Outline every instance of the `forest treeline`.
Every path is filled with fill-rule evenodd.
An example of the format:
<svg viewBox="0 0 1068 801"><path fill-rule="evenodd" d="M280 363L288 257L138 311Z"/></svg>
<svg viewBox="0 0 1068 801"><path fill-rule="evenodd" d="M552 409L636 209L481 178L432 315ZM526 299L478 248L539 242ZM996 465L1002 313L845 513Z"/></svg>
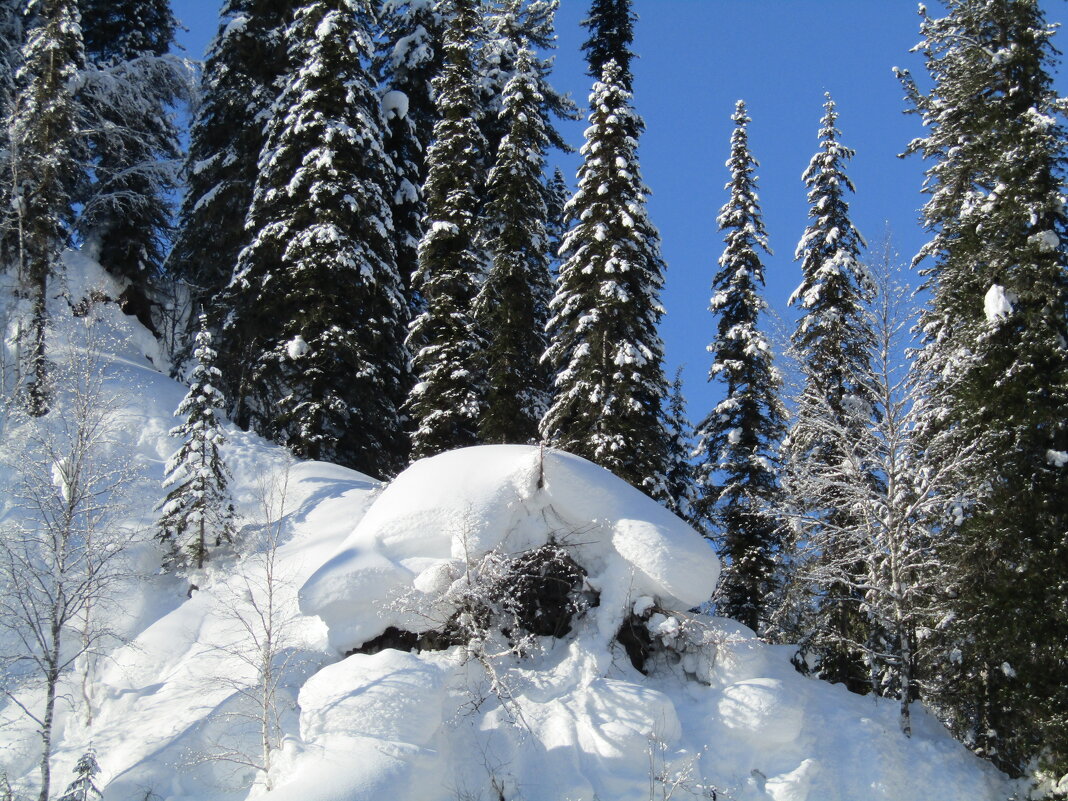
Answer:
<svg viewBox="0 0 1068 801"><path fill-rule="evenodd" d="M900 700L903 732L910 734L909 704L922 700L975 752L1050 794L1068 770L1068 213L1064 191L1067 103L1053 89L1054 31L1036 0L946 0L940 16L920 12L925 79L898 74L925 135L901 147L927 164L922 218L930 239L916 259L926 302L916 318L883 253L870 253L850 219L848 161L833 98L827 97L815 154L803 176L811 214L796 251L802 278L790 301L798 316L785 354L774 353L763 296L766 243L744 102L734 108L725 202L716 220L725 244L712 272L710 374L723 398L690 426L679 380L668 380L658 330L665 268L637 157L643 122L631 99L634 13L629 0L591 0L584 46L592 88L576 188L549 168L551 151L568 148L556 125L581 114L551 83L554 0L224 0L217 34L199 67L173 55L177 21L166 0L1 0L0 9L2 140L0 255L15 287L12 394L31 416L51 413L57 376L49 345L48 301L72 244L95 257L125 289L117 300L156 334L190 387L175 434L185 443L170 463L159 531L169 570L194 570L234 534L218 425L221 414L309 459L322 459L389 479L417 458L484 443L543 443L595 460L685 518L714 542L726 565L714 608L772 640L797 643L797 669L847 687Z"/></svg>

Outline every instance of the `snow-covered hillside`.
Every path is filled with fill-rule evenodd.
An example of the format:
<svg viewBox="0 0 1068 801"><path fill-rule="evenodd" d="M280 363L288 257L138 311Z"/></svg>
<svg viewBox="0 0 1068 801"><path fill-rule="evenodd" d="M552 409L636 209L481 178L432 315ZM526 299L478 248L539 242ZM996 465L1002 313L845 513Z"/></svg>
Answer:
<svg viewBox="0 0 1068 801"><path fill-rule="evenodd" d="M995 801L1011 794L1008 781L949 737L936 720L917 712L911 740L899 733L896 706L798 675L790 665L791 648L764 645L737 623L692 612L713 590L719 566L704 540L656 504L605 471L575 456L530 447L496 446L457 451L417 463L385 488L374 479L325 463L292 463L278 447L230 427L226 449L243 528L234 552L218 555L190 593L189 581L156 573L159 555L151 536L164 461L178 445L166 434L185 389L153 368L161 362L148 333L106 301L91 312L107 342L107 387L119 403L114 452L141 469L115 523L137 534L129 552L132 575L116 593L112 614L123 640L89 667L90 687L82 693L83 662L71 671L57 727L54 789L64 787L77 760L90 744L97 750L105 801L265 798L271 801L458 801L594 801L704 798L789 801L900 799ZM30 797L36 780L36 727L17 706L34 707L37 691L8 686L15 694L0 707L0 761L18 792ZM264 698L256 658L267 590L274 591L272 674L276 679L270 774L263 776L258 702ZM85 282L71 297L106 281L96 264L71 256ZM57 341L87 325L66 311ZM21 514L7 499L4 520ZM11 480L19 468L8 462L3 478Z"/></svg>

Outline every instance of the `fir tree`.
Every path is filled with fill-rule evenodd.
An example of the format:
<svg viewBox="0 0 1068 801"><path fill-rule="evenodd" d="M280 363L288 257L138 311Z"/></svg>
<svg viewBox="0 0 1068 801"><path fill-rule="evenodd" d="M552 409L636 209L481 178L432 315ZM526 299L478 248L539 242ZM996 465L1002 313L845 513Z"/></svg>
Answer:
<svg viewBox="0 0 1068 801"><path fill-rule="evenodd" d="M497 153L496 163L489 176L487 213L494 236L488 243L494 262L475 302L475 318L488 337L484 353L486 384L485 410L480 422L480 440L492 443L524 443L538 440L538 424L548 405L550 377L540 358L547 345L545 334L551 290L545 222L547 213L543 197L544 152L548 142L533 51L526 49L520 51L515 75L505 89L501 118L509 127Z"/></svg>
<svg viewBox="0 0 1068 801"><path fill-rule="evenodd" d="M84 104L88 123L94 184L88 189L80 222L81 234L112 274L132 281L137 292L145 295L161 273L165 246L171 235L171 197L176 187L174 169L180 154L179 133L170 112L177 100L187 96L186 73L181 61L169 56L177 24L167 0L80 0L83 18L83 33L89 66L78 98Z"/></svg>
<svg viewBox="0 0 1068 801"><path fill-rule="evenodd" d="M471 311L480 280L482 256L476 247L485 144L476 121L478 104L470 43L479 22L475 0L452 0L451 19L444 40L445 67L434 83L439 119L434 128L434 141L427 158L428 176L423 190L427 205L427 229L419 248L419 266L414 285L425 303L425 310L413 320L408 339L417 380L405 406L416 427L413 437L413 458L420 458L455 448L477 444L482 407L484 373L479 356L484 344Z"/></svg>
<svg viewBox="0 0 1068 801"><path fill-rule="evenodd" d="M413 290L414 276L418 266L418 245L424 234L423 221L426 210L421 188L426 178L426 154L430 146L437 113L433 97L432 79L440 70L443 61L442 44L444 25L436 0L384 0L380 14L380 42L376 51L374 69L387 108L384 148L396 170L395 188L392 194L392 213L397 264L414 314L421 305Z"/></svg>
<svg viewBox="0 0 1068 801"><path fill-rule="evenodd" d="M905 87L927 133L908 147L933 161L927 172L924 220L933 237L918 257L932 301L920 320L925 343L919 360L931 385L926 431L929 438L942 434L946 445L933 456L947 460L958 448L976 444L982 455L961 488L972 501L940 538L949 613L939 630L944 658L937 666L944 679L933 699L969 745L1015 776L1026 772L1036 759L1057 777L1068 772L1068 687L1059 679L1068 664L1068 611L1065 607L1068 555L1068 375L1068 223L1063 200L1064 166L1068 150L1064 119L1065 99L1055 93L1051 73L1057 53L1051 41L1054 31L1035 0L950 0L945 18L922 17L922 52L934 86L925 94L903 73Z"/></svg>
<svg viewBox="0 0 1068 801"><path fill-rule="evenodd" d="M11 127L12 203L17 215L19 292L30 301L29 318L20 332L23 359L20 368L26 388L26 406L33 416L48 412L50 391L48 385L45 336L47 284L58 268L59 255L69 240L74 220L73 201L84 178L84 156L79 133L79 113L70 89L84 64L84 52L75 0L43 0L38 6L35 24L30 30L22 55L22 66L17 76L18 89Z"/></svg>
<svg viewBox="0 0 1068 801"><path fill-rule="evenodd" d="M837 110L828 94L819 134L819 149L802 176L809 189L810 221L798 245L794 259L801 261L802 281L788 302L802 311L792 338L792 352L801 364L804 383L786 448L788 490L791 484L790 476L841 464L860 435L865 419L874 413L873 401L862 378L870 373L870 356L875 341L865 313L874 291L870 274L859 258L864 242L850 219L846 192L856 191L843 169L854 153L838 141ZM802 650L808 653L806 664L818 663L815 669L825 680L845 683L855 693L871 689L871 675L861 656L872 635L865 617L859 579L817 587L812 612L802 623ZM850 513L830 484L821 498L793 491L790 503L827 517L831 530L849 529L848 524L839 518ZM833 540L814 558L840 562ZM866 567L856 564L854 579L858 579ZM834 431L855 431L850 437L841 438ZM830 423L819 418L830 414Z"/></svg>
<svg viewBox="0 0 1068 801"><path fill-rule="evenodd" d="M25 39L24 21L21 12L21 0L0 0L0 119L10 122L15 106L18 86L15 78L21 66L22 49ZM0 205L0 264L6 268L18 259L18 216L14 207L6 202ZM12 144L10 125L5 124L0 127L0 197L7 199L12 198L13 180Z"/></svg>
<svg viewBox="0 0 1068 801"><path fill-rule="evenodd" d="M702 525L696 514L696 472L690 460L692 448L692 428L686 416L686 400L683 394L682 367L676 373L666 409L664 426L669 438L668 462L665 474L666 496L663 502L670 511L701 531Z"/></svg>
<svg viewBox="0 0 1068 801"><path fill-rule="evenodd" d="M551 305L550 344L545 357L556 373L554 402L542 422L542 436L556 446L590 459L657 498L666 498L665 476L669 445L662 414L668 387L662 369L663 347L656 329L663 312L659 299L664 267L659 246L659 235L647 216L645 202L648 191L639 174L635 135L643 125L631 106L631 95L620 82L621 69L610 61L590 97L591 111L577 193L567 207L570 229L565 237L559 283Z"/></svg>
<svg viewBox="0 0 1068 801"><path fill-rule="evenodd" d="M391 166L383 150L380 104L364 65L371 54L371 6L367 0L317 0L301 7L286 35L292 69L272 113L247 227L253 242L240 254L237 272L225 296L230 311L223 331L228 339L247 342L254 356L249 382L242 390L255 429L286 444L300 456L337 462L374 475L393 475L405 457L398 408L408 384L404 333L407 311L390 235L391 219L387 196Z"/></svg>
<svg viewBox="0 0 1068 801"><path fill-rule="evenodd" d="M589 17L581 23L590 31L590 38L582 45L588 64L588 75L596 80L600 79L606 64L614 60L619 70L618 82L625 91L632 92L633 78L630 65L634 55L631 49L633 38L633 28L636 17L631 8L631 0L592 0Z"/></svg>
<svg viewBox="0 0 1068 801"><path fill-rule="evenodd" d="M221 373L215 365L216 356L205 316L201 315L194 353L196 364L189 390L174 414L186 418L184 422L170 431L171 436L183 438L183 444L168 461L163 486L170 489L159 509L161 514L157 539L168 548L164 563L171 569L186 567L203 568L210 548L231 542L234 534L234 511L228 488L229 474L219 449L226 442L216 413L225 405L220 389Z"/></svg>
<svg viewBox="0 0 1068 801"><path fill-rule="evenodd" d="M521 51L528 48L537 52L547 53L554 49L556 40L554 21L560 0L482 0L484 7L483 42L479 52L481 127L487 143L487 155L492 158L509 128L502 115L506 87L517 73ZM551 146L567 152L573 152L551 122L555 119L579 119L577 109L571 98L556 91L549 82L553 58L529 56L533 70L530 79L536 81L542 118L546 121L546 135Z"/></svg>
<svg viewBox="0 0 1068 801"><path fill-rule="evenodd" d="M264 123L278 94L278 79L288 69L284 35L297 0L224 0L219 31L209 47L202 76L199 103L191 126L189 147L184 170L187 187L180 209L174 246L167 260L167 270L189 288L195 312L209 308L231 279L240 252L250 240L244 227L258 172L258 160L265 141ZM252 357L231 338L220 349L231 397L237 397L236 390ZM240 414L235 421L246 428L249 420Z"/></svg>
<svg viewBox="0 0 1068 801"><path fill-rule="evenodd" d="M94 780L100 771L94 750L91 748L80 757L75 767L75 778L69 785L59 801L92 801L103 798L101 791L97 788Z"/></svg>
<svg viewBox="0 0 1068 801"><path fill-rule="evenodd" d="M567 229L565 209L571 195L565 178L561 170L557 166L547 184L546 201L546 233L549 241L548 250L551 271L555 276L560 262L559 255Z"/></svg>
<svg viewBox="0 0 1068 801"><path fill-rule="evenodd" d="M716 338L708 348L714 359L708 378L724 385L724 397L698 426L698 516L714 534L727 565L717 593L717 611L760 632L766 619L767 605L774 588L774 572L780 544L779 526L773 510L780 496L776 475L776 450L784 429L785 415L777 396L782 382L773 366L771 345L759 325L767 305L760 294L766 279L760 251L770 254L756 191L756 162L747 145L749 117L744 103L739 100L731 119L735 122L729 161L728 199L716 220L726 242L712 285L711 311L718 317Z"/></svg>

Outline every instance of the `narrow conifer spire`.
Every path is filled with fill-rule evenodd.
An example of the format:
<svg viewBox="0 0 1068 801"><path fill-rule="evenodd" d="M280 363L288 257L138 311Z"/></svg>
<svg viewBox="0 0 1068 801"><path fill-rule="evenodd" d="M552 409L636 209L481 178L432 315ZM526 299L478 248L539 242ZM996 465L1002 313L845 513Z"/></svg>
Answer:
<svg viewBox="0 0 1068 801"><path fill-rule="evenodd" d="M414 285L426 308L413 321L407 341L412 351L417 382L405 406L415 425L412 457L417 459L456 448L477 444L484 395L483 340L472 313L482 269L482 255L476 247L485 143L476 122L478 105L471 42L479 23L476 5L472 0L452 0L450 23L445 36L445 67L434 83L439 117L434 129L434 143L427 156L428 174L424 190L427 207L427 230L419 248L419 266Z"/></svg>
<svg viewBox="0 0 1068 801"><path fill-rule="evenodd" d="M493 236L488 242L493 264L475 302L476 319L487 336L485 353L486 385L485 410L480 422L480 438L487 443L524 443L538 440L538 423L548 407L550 384L548 369L539 359L547 346L545 331L552 289L549 272L543 175L548 136L534 54L528 47L519 52L515 75L506 86L500 120L508 126L487 184L487 215Z"/></svg>
<svg viewBox="0 0 1068 801"><path fill-rule="evenodd" d="M590 97L591 111L577 193L567 206L567 220L573 225L564 238L559 284L551 304L550 344L545 357L556 373L554 402L540 425L543 437L559 447L595 461L658 499L666 497L666 472L669 446L662 415L668 387L663 372L663 346L656 329L664 312L659 300L664 268L658 233L645 212L647 191L639 173L636 136L643 124L631 105L631 96L621 82L622 70L610 61Z"/></svg>
<svg viewBox="0 0 1068 801"><path fill-rule="evenodd" d="M717 317L716 337L707 349L714 356L708 379L723 386L724 397L697 427L698 479L697 513L717 542L727 564L717 592L718 613L735 619L760 632L774 586L773 576L781 539L774 506L780 495L776 468L778 444L784 430L785 413L778 398L782 383L773 365L771 344L760 328L760 319L768 307L761 294L766 278L760 253L770 254L756 190L756 166L748 144L749 117L744 102L738 101L734 112L727 189L730 195L716 220L726 242L712 284L711 312Z"/></svg>
<svg viewBox="0 0 1068 801"><path fill-rule="evenodd" d="M189 390L174 414L185 421L170 431L170 436L182 438L183 443L166 464L163 486L170 490L159 508L161 514L157 539L168 549L164 565L170 569L203 568L210 549L232 541L234 533L234 511L228 488L230 476L220 451L225 442L217 413L225 406L220 388L222 375L215 365L216 355L205 315L201 315L194 353L196 364Z"/></svg>
<svg viewBox="0 0 1068 801"><path fill-rule="evenodd" d="M802 280L788 302L802 312L792 337L792 351L800 366L805 380L785 449L787 485L806 486L795 478L842 463L849 456L876 407L865 378L870 374L874 338L866 311L874 293L874 283L860 256L865 243L850 219L846 193L856 191L844 168L855 152L840 143L835 102L827 95L818 136L819 148L801 177L809 190L810 221L799 242L794 258L801 262ZM806 660L823 679L844 683L856 693L871 689L871 666L864 663L863 650L876 636L863 612L863 593L855 588L865 567L859 563L835 575L853 577L816 587L804 625ZM826 516L832 529L849 530L849 509L831 488L818 498L797 490L790 501L815 519ZM848 549L845 542L840 550L834 543L810 558L839 563ZM844 438L831 432L853 432Z"/></svg>

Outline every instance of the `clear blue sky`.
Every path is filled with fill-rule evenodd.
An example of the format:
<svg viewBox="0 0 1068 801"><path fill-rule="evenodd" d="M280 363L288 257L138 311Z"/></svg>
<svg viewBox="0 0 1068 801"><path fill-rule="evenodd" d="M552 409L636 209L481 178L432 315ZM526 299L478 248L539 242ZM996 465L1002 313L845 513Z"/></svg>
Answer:
<svg viewBox="0 0 1068 801"><path fill-rule="evenodd" d="M650 216L661 232L668 269L664 303L668 311L663 326L669 380L677 365L685 365L684 381L691 419L699 421L717 400L718 392L705 382L710 359L705 349L713 334L714 320L707 310L711 277L723 244L714 219L725 200L726 162L734 101L744 99L750 108L750 145L761 166L758 185L773 255L766 260L769 304L788 322L793 318L785 303L801 277L792 254L807 221L806 191L799 177L815 151L825 92L831 92L838 105L843 142L858 152L848 171L858 191L851 201L854 222L873 247L880 242L889 223L897 250L907 262L926 239L918 223L923 164L917 157L898 159L909 140L923 133L915 116L906 116L902 91L891 68L909 68L921 81L925 76L921 55L908 52L919 41L917 4L908 0L634 0L639 19L636 29L635 104L647 123L640 151L642 174L652 190ZM557 22L559 45L553 83L584 106L591 85L579 47L587 35L579 24L588 11L588 0L562 0ZM174 0L175 11L189 30L181 39L190 57L198 58L217 26L218 0ZM1064 2L1043 3L1051 22L1068 18ZM580 146L585 122L564 125L567 140ZM573 185L577 159L559 159ZM1062 33L1056 43L1068 48Z"/></svg>

